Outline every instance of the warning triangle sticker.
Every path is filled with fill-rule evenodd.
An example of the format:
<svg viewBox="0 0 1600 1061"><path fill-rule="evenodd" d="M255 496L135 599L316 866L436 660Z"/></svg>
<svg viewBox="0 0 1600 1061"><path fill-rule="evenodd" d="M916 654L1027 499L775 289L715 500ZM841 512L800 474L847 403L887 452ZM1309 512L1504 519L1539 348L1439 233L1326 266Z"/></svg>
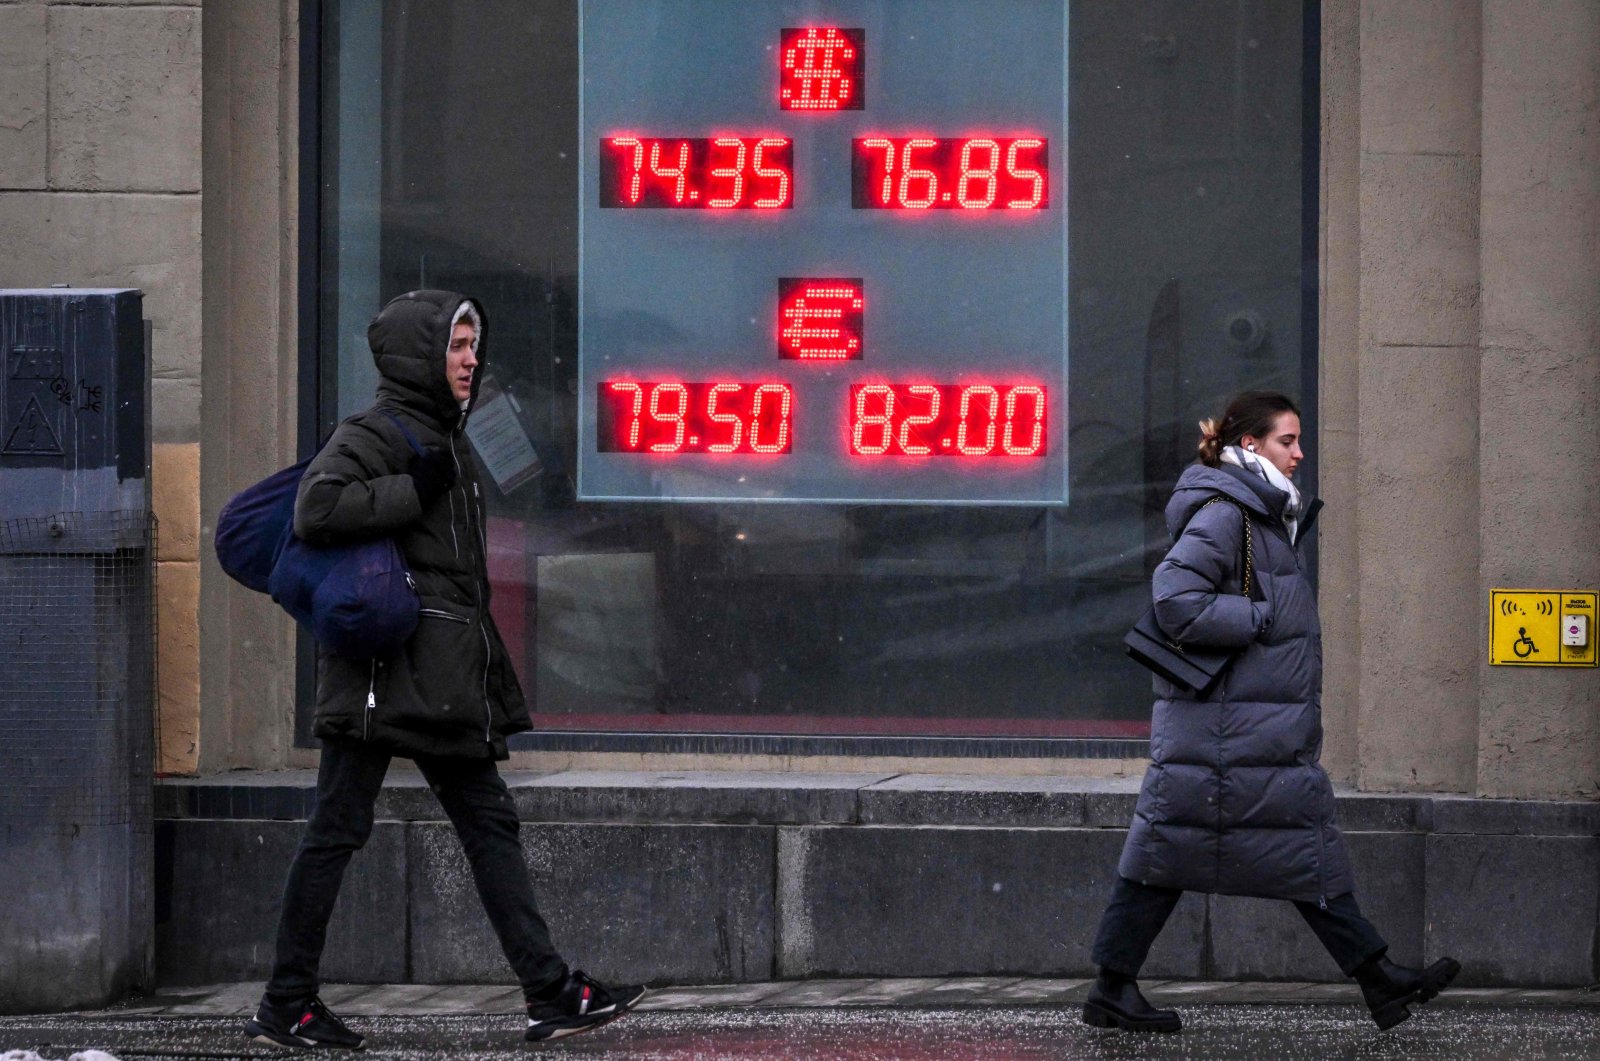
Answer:
<svg viewBox="0 0 1600 1061"><path fill-rule="evenodd" d="M6 454L27 455L62 455L63 451L58 436L40 406L38 399L34 397L30 399L21 416L9 432L2 452Z"/></svg>

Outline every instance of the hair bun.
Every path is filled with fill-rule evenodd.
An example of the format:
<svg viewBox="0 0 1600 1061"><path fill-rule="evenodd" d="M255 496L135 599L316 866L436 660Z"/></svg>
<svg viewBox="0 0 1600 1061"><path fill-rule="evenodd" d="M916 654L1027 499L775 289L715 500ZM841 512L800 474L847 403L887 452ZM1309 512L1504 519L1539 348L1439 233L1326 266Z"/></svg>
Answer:
<svg viewBox="0 0 1600 1061"><path fill-rule="evenodd" d="M1209 418L1199 421L1198 425L1201 433L1201 438L1197 448L1199 460L1206 465L1215 467L1220 463L1221 445L1220 425L1216 419Z"/></svg>

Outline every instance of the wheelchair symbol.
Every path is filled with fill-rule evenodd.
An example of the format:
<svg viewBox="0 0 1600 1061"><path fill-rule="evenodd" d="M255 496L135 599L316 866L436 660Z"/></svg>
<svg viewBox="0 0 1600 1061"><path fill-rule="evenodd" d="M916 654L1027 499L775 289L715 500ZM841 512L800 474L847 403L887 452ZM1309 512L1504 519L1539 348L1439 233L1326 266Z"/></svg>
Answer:
<svg viewBox="0 0 1600 1061"><path fill-rule="evenodd" d="M1513 646L1513 651L1518 658L1525 659L1538 652L1534 642L1526 635L1526 627L1519 627L1519 637Z"/></svg>

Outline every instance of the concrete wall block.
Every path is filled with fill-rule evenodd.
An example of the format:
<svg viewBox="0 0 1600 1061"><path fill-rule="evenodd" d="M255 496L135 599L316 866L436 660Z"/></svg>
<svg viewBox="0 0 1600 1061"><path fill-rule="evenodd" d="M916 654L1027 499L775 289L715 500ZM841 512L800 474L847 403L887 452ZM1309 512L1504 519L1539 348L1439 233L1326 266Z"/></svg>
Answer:
<svg viewBox="0 0 1600 1061"><path fill-rule="evenodd" d="M1475 347L1478 341L1479 265L1479 162L1475 156L1363 155L1361 167L1361 304L1364 357L1378 347ZM1362 424L1388 423L1379 406L1362 404Z"/></svg>
<svg viewBox="0 0 1600 1061"><path fill-rule="evenodd" d="M766 772L738 772L682 771L656 773L625 771L567 771L551 774L515 788L514 793L523 820L562 822L603 821L613 822L767 824L827 822L851 823L857 820L858 790L885 778L885 774L831 774L785 775Z"/></svg>
<svg viewBox="0 0 1600 1061"><path fill-rule="evenodd" d="M155 788L155 815L156 819L265 819L304 822L315 807L315 771L287 771L280 773L234 775L237 780L226 778L171 778L159 780Z"/></svg>
<svg viewBox="0 0 1600 1061"><path fill-rule="evenodd" d="M199 379L158 379L152 380L152 432L154 440L174 444L192 443L199 435L200 406L202 389Z"/></svg>
<svg viewBox="0 0 1600 1061"><path fill-rule="evenodd" d="M769 827L589 825L526 825L520 833L540 906L558 948L569 962L603 979L658 983L698 983L761 980L772 976L774 945L774 831ZM409 824L411 979L421 983L516 983L477 897L468 864L453 829L447 824Z"/></svg>
<svg viewBox="0 0 1600 1061"><path fill-rule="evenodd" d="M1125 791L1089 791L1085 797L1084 824L1091 828L1106 828L1126 830L1131 822L1137 803L1138 793L1143 776L1143 771L1130 779Z"/></svg>
<svg viewBox="0 0 1600 1061"><path fill-rule="evenodd" d="M1593 670L1530 668L1490 667L1486 664L1481 669L1476 793L1484 797L1547 800L1593 800L1600 796L1600 713L1596 712ZM1553 577L1545 579L1488 578L1492 585L1527 585L1533 582L1592 587L1600 585L1600 577L1569 580Z"/></svg>
<svg viewBox="0 0 1600 1061"><path fill-rule="evenodd" d="M1211 898L1210 930L1213 967L1207 975L1224 980L1303 980L1342 983L1344 975L1290 902L1216 895ZM1356 877L1356 897L1364 913L1385 937L1395 961L1416 964L1422 954L1425 839L1421 834L1385 833L1345 833Z"/></svg>
<svg viewBox="0 0 1600 1061"><path fill-rule="evenodd" d="M157 569L158 730L160 741L155 769L162 774L191 774L197 770L199 733L199 611L200 573L197 561L159 563Z"/></svg>
<svg viewBox="0 0 1600 1061"><path fill-rule="evenodd" d="M0 865L6 868L4 904L0 906L0 1015L99 1008L119 1002L129 993L152 987L150 961L150 891L140 853L149 854L148 837L139 837L135 825L78 824L69 829L48 825L7 824L0 828Z"/></svg>
<svg viewBox="0 0 1600 1061"><path fill-rule="evenodd" d="M1093 972L1090 951L1098 921L1111 892L1124 834L1110 829L979 829L911 827L781 828L779 848L779 975L783 977L996 975L1083 976ZM1204 899L1186 896L1158 943L1146 968L1150 976L1200 976L1204 917Z"/></svg>
<svg viewBox="0 0 1600 1061"><path fill-rule="evenodd" d="M1415 965L1421 961L1425 951L1426 835L1419 833L1346 832L1355 880L1355 896L1365 916L1371 921L1388 943L1390 956L1399 963Z"/></svg>
<svg viewBox="0 0 1600 1061"><path fill-rule="evenodd" d="M1361 136L1366 152L1477 155L1480 129L1479 86L1482 70L1480 5L1453 0L1363 0L1361 16Z"/></svg>
<svg viewBox="0 0 1600 1061"><path fill-rule="evenodd" d="M380 820L441 822L447 820L442 807L421 775L404 770L408 763L397 761L392 764L375 806L375 814ZM514 779L502 772L509 785L515 785Z"/></svg>
<svg viewBox="0 0 1600 1061"><path fill-rule="evenodd" d="M1056 777L1004 778L955 775L905 775L860 790L860 821L867 825L968 825L998 827L1079 827L1085 823L1086 794L1081 780Z"/></svg>
<svg viewBox="0 0 1600 1061"><path fill-rule="evenodd" d="M152 447L152 506L159 522L158 561L197 561L199 557L200 522L199 499L200 448L197 443L184 444L157 444Z"/></svg>
<svg viewBox="0 0 1600 1061"><path fill-rule="evenodd" d="M1564 801L1514 800L1491 800L1466 797L1436 797L1434 801L1435 831L1439 833L1456 833L1594 837L1600 834L1600 803Z"/></svg>
<svg viewBox="0 0 1600 1061"><path fill-rule="evenodd" d="M1388 790L1470 790L1475 770L1478 726L1473 691L1481 648L1481 612L1475 560L1478 547L1478 361L1474 349L1367 349L1362 363L1363 416L1375 415L1384 426L1361 441L1361 470L1365 486L1358 523L1362 551L1361 616L1361 783L1364 788Z"/></svg>
<svg viewBox="0 0 1600 1061"><path fill-rule="evenodd" d="M1423 832L1432 830L1435 818L1434 801L1426 796L1414 796L1339 792L1337 810L1339 827L1346 832Z"/></svg>
<svg viewBox="0 0 1600 1061"><path fill-rule="evenodd" d="M130 7L52 7L49 12L50 98L50 179L52 187L76 190L150 191L189 192L201 189L201 16L198 9L145 9Z"/></svg>
<svg viewBox="0 0 1600 1061"><path fill-rule="evenodd" d="M1462 961L1461 985L1512 984L1530 987L1582 986L1595 981L1596 908L1600 906L1600 839L1589 837L1531 837L1437 834L1427 837L1426 954L1430 960L1449 954Z"/></svg>
<svg viewBox="0 0 1600 1061"><path fill-rule="evenodd" d="M43 188L47 186L47 117L46 14L43 8L27 6L0 6L0 187L15 189Z"/></svg>
<svg viewBox="0 0 1600 1061"><path fill-rule="evenodd" d="M157 824L156 895L156 961L158 982L171 985L264 980L270 974L284 879L305 825L299 822L162 821ZM405 979L405 847L403 826L379 824L365 848L352 858L331 922L321 971L326 980L369 983L397 982Z"/></svg>
<svg viewBox="0 0 1600 1061"><path fill-rule="evenodd" d="M162 441L191 442L198 438L201 292L201 204L199 196L48 194L0 193L0 232L6 233L6 253L0 256L0 287L37 287L59 282L89 287L136 287L145 291L144 309L154 326L154 435ZM167 386L181 389L167 394Z"/></svg>

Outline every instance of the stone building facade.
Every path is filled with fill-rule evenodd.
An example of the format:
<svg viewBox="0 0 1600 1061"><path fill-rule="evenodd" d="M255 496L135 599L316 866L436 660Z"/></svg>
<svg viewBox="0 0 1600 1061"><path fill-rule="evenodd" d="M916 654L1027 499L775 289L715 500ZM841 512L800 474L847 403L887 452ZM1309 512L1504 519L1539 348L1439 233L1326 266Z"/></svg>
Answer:
<svg viewBox="0 0 1600 1061"><path fill-rule="evenodd" d="M1325 761L1335 778L1364 793L1583 803L1600 800L1600 671L1490 667L1486 660L1488 590L1499 587L1600 588L1600 6L1578 0L1325 0L1308 6L1320 44L1316 446L1324 511L1319 559L1326 650ZM155 491L159 528L161 771L205 780L233 770L276 771L314 765L316 750L295 743L296 636L272 603L228 582L211 557L211 520L232 492L296 458L302 444L303 256L315 252L316 228L305 207L303 64L317 62L314 7L291 0L92 4L30 0L0 5L0 286L69 284L142 287L154 329ZM1138 774L1138 759L697 753L641 747L628 751L517 751L513 765L526 770L742 770L790 774L823 772L1036 774L1086 778ZM1571 877L1587 868L1590 919L1600 840L1582 823L1554 830ZM829 972L852 963L818 954L787 958L786 973ZM806 882L804 837L781 847Z"/></svg>

